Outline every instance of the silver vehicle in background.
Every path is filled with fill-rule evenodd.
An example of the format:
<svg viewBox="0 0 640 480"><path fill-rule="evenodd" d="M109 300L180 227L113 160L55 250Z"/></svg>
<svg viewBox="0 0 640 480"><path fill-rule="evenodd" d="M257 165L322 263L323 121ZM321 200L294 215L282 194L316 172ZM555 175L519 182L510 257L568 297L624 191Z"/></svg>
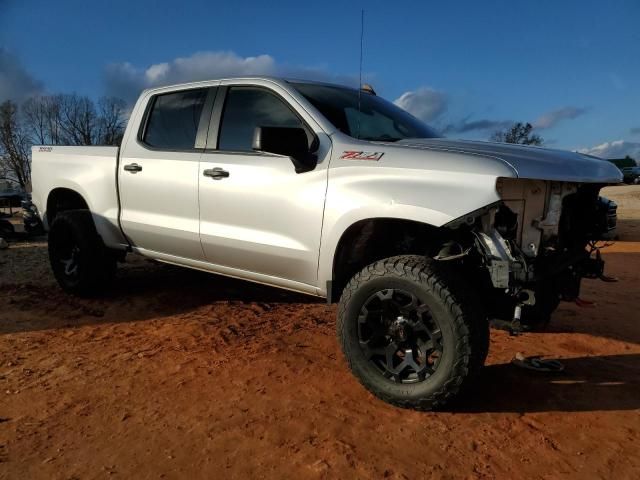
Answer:
<svg viewBox="0 0 640 480"><path fill-rule="evenodd" d="M488 318L510 321L514 331L546 323L560 301L577 299L582 279L602 277L604 265L594 242L611 237L616 221L616 205L598 195L602 186L621 182L621 172L612 164L576 153L532 147L444 139L414 117L368 90L358 90L335 85L259 77L207 81L143 91L133 110L120 148L41 146L33 147L33 200L49 233L49 252L53 271L63 290L80 295L99 294L113 277L117 262L133 252L156 260L320 296L338 304L338 338L351 369L364 386L384 400L399 406L426 409L440 407L465 388L485 361L489 343Z"/></svg>

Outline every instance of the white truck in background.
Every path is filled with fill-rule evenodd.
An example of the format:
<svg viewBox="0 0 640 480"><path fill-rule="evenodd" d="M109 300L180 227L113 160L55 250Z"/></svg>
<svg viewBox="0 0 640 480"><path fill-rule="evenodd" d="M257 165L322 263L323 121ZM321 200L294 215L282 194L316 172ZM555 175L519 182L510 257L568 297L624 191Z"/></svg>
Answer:
<svg viewBox="0 0 640 480"><path fill-rule="evenodd" d="M384 400L400 406L422 409L440 408L472 379L488 355L489 317L511 321L514 329L545 324L560 301L578 298L581 279L601 277L604 269L595 242L611 235L616 223L616 204L598 196L602 186L621 182L621 173L613 164L576 153L504 144L448 140L369 89L360 91L336 85L259 77L207 81L143 91L133 110L120 147L33 146L33 200L49 233L49 252L53 272L64 291L85 295L100 293L114 276L117 262L133 252L156 260L320 296L338 304L338 336L351 369L364 386Z"/></svg>

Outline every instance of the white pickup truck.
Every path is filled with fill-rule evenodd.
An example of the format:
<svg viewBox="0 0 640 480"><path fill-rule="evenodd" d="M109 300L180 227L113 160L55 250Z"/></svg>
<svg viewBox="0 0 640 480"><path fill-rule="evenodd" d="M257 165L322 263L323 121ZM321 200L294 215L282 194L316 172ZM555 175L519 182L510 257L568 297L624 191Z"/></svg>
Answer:
<svg viewBox="0 0 640 480"><path fill-rule="evenodd" d="M338 337L351 369L364 386L384 400L400 406L429 410L443 405L465 387L486 359L489 336L488 318L511 322L514 331L546 323L560 300L577 300L582 277L603 277L603 265L595 241L610 237L616 222L616 205L598 196L602 186L621 182L621 173L613 164L576 153L504 144L447 140L401 109L379 97L370 89L357 90L335 85L259 77L207 81L143 91L133 110L120 147L33 146L33 198L49 234L49 253L53 271L62 288L77 295L101 292L127 253L137 253L156 260L320 296L338 304Z"/></svg>

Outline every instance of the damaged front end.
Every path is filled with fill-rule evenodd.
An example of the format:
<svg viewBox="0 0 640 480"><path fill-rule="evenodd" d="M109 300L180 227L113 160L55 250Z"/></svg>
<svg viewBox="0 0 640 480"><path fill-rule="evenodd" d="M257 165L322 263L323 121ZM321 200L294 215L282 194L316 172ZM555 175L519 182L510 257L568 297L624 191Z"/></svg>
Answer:
<svg viewBox="0 0 640 480"><path fill-rule="evenodd" d="M475 259L479 280L485 287L486 306L492 318L510 322L512 331L518 332L523 324L530 327L547 323L551 314L561 300L578 302L582 277L609 280L604 274L604 265L597 242L612 239L615 234L617 204L599 196L599 190L604 185L518 179L500 179L496 185L501 201L465 216L447 226L468 231L469 246L464 250ZM445 260L447 255L439 255L440 259Z"/></svg>

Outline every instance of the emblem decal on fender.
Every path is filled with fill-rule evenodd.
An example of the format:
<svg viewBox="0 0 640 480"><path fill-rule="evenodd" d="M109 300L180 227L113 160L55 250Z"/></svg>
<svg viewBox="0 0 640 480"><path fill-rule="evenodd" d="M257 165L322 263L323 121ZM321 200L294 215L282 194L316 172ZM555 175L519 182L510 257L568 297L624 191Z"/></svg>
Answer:
<svg viewBox="0 0 640 480"><path fill-rule="evenodd" d="M384 154L384 152L376 152L354 151L343 151L342 155L339 157L340 159L355 160L367 160L378 161Z"/></svg>

